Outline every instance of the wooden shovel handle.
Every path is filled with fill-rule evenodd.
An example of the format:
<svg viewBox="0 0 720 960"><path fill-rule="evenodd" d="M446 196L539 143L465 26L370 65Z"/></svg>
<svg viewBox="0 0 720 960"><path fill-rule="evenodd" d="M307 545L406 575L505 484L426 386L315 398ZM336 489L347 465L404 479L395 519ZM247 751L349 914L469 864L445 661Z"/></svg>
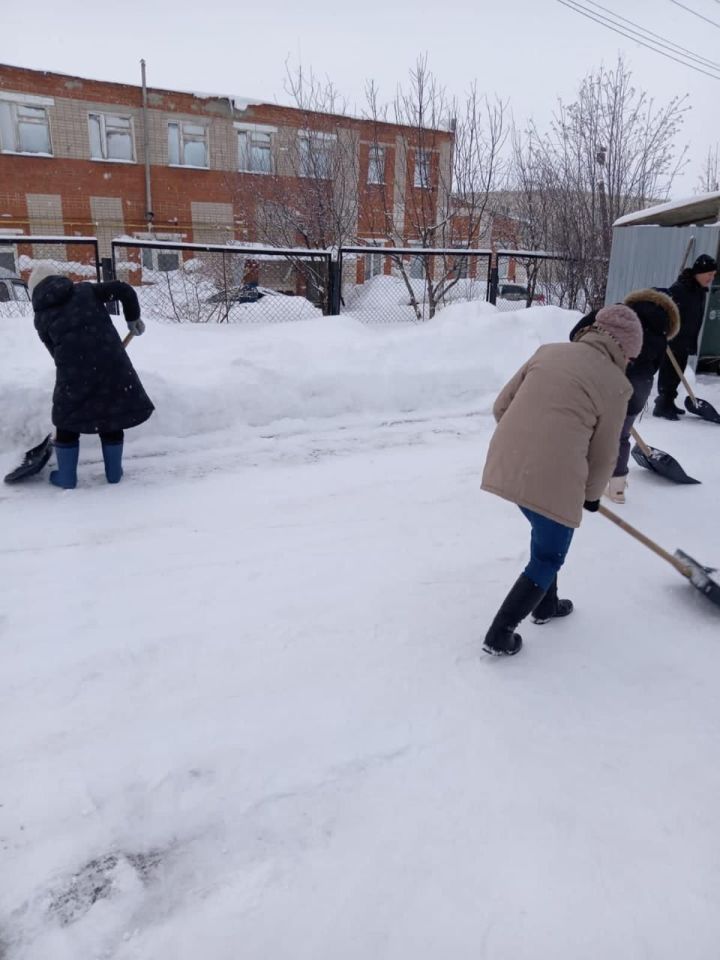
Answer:
<svg viewBox="0 0 720 960"><path fill-rule="evenodd" d="M697 406L697 400L690 385L687 380L670 347L666 346L667 354L676 372L680 378L694 406Z"/></svg>
<svg viewBox="0 0 720 960"><path fill-rule="evenodd" d="M660 546L648 537L601 504L598 512L622 529L625 532L644 545L667 562L671 564L676 570L688 579L692 577L692 572L688 566Z"/></svg>
<svg viewBox="0 0 720 960"><path fill-rule="evenodd" d="M643 440L635 429L636 428L631 428L631 434L636 443L643 453L648 459L652 459L652 450Z"/></svg>
<svg viewBox="0 0 720 960"><path fill-rule="evenodd" d="M129 332L122 341L122 344L123 348L127 348L127 347L135 335L131 332Z"/></svg>

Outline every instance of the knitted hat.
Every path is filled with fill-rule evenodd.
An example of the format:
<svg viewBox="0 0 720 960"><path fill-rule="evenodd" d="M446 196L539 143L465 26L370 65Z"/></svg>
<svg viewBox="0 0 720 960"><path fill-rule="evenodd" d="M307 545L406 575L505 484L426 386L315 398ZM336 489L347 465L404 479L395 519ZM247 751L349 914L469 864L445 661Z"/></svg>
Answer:
<svg viewBox="0 0 720 960"><path fill-rule="evenodd" d="M641 324L635 312L623 304L614 304L600 309L596 316L594 325L601 331L609 335L620 345L628 360L635 359L641 351L643 342L643 332Z"/></svg>
<svg viewBox="0 0 720 960"><path fill-rule="evenodd" d="M701 254L695 261L691 269L693 275L717 271L717 262L713 257L707 254Z"/></svg>
<svg viewBox="0 0 720 960"><path fill-rule="evenodd" d="M47 261L41 261L33 268L28 281L28 289L31 299L35 289L40 282L48 277L62 275L60 270L53 264Z"/></svg>

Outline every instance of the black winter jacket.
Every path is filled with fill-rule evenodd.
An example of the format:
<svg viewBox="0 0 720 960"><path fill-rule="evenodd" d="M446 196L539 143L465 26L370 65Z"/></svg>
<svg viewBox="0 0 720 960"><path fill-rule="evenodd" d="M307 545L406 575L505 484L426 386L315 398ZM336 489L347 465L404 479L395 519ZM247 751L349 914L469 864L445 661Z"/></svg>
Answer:
<svg viewBox="0 0 720 960"><path fill-rule="evenodd" d="M126 321L131 322L140 316L138 298L129 284L116 281L98 284L74 283L65 277L51 276L41 281L34 290L32 299L36 331L56 362L56 380L53 398L52 423L61 429L82 433L112 432L138 425L149 418L154 408L139 379L104 304L116 299L122 303Z"/></svg>
<svg viewBox="0 0 720 960"><path fill-rule="evenodd" d="M680 319L678 310L673 301L665 292L653 289L645 289L632 292L623 302L636 313L643 329L643 344L639 355L627 368L626 375L633 387L633 395L628 405L628 416L634 416L640 413L644 407L652 388L652 383L665 355L668 340L676 336L680 325ZM579 321L570 333L570 340L573 340L578 331L595 322L597 311L593 311Z"/></svg>
<svg viewBox="0 0 720 960"><path fill-rule="evenodd" d="M704 316L707 290L698 283L691 271L688 267L680 275L677 280L667 291L669 295L677 305L680 313L680 331L677 336L677 343L686 348L689 354L695 354L697 350L697 343Z"/></svg>

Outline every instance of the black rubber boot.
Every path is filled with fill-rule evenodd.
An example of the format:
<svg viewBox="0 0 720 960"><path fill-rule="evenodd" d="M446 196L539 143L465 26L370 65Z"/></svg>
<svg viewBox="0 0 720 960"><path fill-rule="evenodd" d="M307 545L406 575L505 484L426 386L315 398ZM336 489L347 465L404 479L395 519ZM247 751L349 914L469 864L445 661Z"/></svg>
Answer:
<svg viewBox="0 0 720 960"><path fill-rule="evenodd" d="M523 574L518 579L503 602L486 636L483 646L483 651L496 656L510 656L519 652L522 646L522 637L513 631L537 606L546 592Z"/></svg>
<svg viewBox="0 0 720 960"><path fill-rule="evenodd" d="M676 406L672 397L663 394L659 394L655 401L653 412L653 416L673 421L678 421L681 416L685 414L684 410Z"/></svg>
<svg viewBox="0 0 720 960"><path fill-rule="evenodd" d="M567 616L574 611L573 603L567 599L559 599L557 591L557 577L553 582L544 597L533 611L532 620L534 624L544 624L555 618L559 618Z"/></svg>

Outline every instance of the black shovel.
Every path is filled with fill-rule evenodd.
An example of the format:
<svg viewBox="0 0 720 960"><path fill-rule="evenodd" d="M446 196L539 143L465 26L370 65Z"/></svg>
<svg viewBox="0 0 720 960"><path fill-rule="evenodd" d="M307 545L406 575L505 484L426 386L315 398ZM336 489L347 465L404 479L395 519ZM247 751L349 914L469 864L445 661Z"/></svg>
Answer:
<svg viewBox="0 0 720 960"><path fill-rule="evenodd" d="M715 572L715 568L703 566L681 550L676 550L674 556L601 504L598 511L623 530L669 563L709 600L720 608L720 585L711 578L710 574Z"/></svg>
<svg viewBox="0 0 720 960"><path fill-rule="evenodd" d="M4 483L11 484L20 482L39 473L50 459L53 446L51 434L48 434L42 442L26 452L20 465L13 470L4 477ZM133 338L134 334L128 333L121 343L125 349Z"/></svg>
<svg viewBox="0 0 720 960"><path fill-rule="evenodd" d="M677 484L699 484L699 481L689 476L675 459L667 453L647 445L634 428L630 431L636 444L631 451L631 455L637 464Z"/></svg>
<svg viewBox="0 0 720 960"><path fill-rule="evenodd" d="M709 422L720 424L720 413L708 402L702 399L696 397L677 361L669 345L667 351L668 356L683 384L688 394L684 402L687 411Z"/></svg>

